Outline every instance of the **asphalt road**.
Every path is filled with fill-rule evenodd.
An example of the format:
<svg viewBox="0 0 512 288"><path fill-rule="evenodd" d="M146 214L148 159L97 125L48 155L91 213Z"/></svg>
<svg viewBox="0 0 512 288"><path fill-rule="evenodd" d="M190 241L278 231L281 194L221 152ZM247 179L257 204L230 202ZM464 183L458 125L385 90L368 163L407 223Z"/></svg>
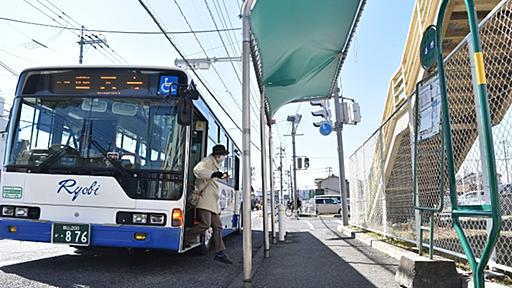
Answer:
<svg viewBox="0 0 512 288"><path fill-rule="evenodd" d="M75 253L75 249L67 246L6 240L0 240L0 287L18 288L39 287L209 287L227 287L242 270L242 235L231 235L225 238L226 251L235 265L228 265L213 261L214 252L204 256L193 250L184 254L180 254L158 251L137 251L130 253L125 249L97 249L82 255ZM262 231L253 231L253 250L255 253L262 244ZM256 227L261 225L261 216L253 215L253 222Z"/></svg>
<svg viewBox="0 0 512 288"><path fill-rule="evenodd" d="M225 239L228 254L235 265L227 265L213 261L213 253L204 257L193 251L183 254L168 253L160 251L138 251L131 253L124 249L111 249L95 250L82 255L75 253L75 249L65 246L4 240L0 240L0 287L24 288L29 287L181 287L240 287L242 268L242 235L232 235ZM327 216L320 218L304 218L300 220L288 219L287 223L288 239L286 243L274 245L270 249L271 257L258 262L262 257L262 231L253 230L254 287L396 287L393 278L396 262L352 239L345 239L336 233L336 227L339 223L339 219ZM253 227L261 230L262 220L259 212L254 212L253 217ZM288 279L282 276L291 273L296 275L297 271L301 274Z"/></svg>

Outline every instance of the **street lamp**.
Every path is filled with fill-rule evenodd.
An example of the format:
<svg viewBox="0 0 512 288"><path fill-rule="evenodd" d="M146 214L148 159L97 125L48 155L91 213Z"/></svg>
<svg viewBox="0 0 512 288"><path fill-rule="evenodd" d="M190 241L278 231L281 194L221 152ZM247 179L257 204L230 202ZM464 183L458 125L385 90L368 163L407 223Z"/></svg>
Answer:
<svg viewBox="0 0 512 288"><path fill-rule="evenodd" d="M235 61L239 62L241 61L241 57L211 57L213 58L206 57L208 58L203 58L187 59L187 61L183 60L185 59L175 59L175 66L184 69L204 70L208 70L213 63L218 62L230 62ZM188 61L191 67L190 68L187 64Z"/></svg>

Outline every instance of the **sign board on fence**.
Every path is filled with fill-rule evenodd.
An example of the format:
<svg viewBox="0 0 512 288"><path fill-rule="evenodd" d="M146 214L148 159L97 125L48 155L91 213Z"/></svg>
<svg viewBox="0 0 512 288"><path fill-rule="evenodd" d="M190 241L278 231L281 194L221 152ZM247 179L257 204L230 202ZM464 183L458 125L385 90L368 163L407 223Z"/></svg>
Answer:
<svg viewBox="0 0 512 288"><path fill-rule="evenodd" d="M420 141L428 139L438 134L440 130L440 116L441 110L440 91L438 75L437 74L423 81L418 83L417 87L419 111L419 115L418 140Z"/></svg>

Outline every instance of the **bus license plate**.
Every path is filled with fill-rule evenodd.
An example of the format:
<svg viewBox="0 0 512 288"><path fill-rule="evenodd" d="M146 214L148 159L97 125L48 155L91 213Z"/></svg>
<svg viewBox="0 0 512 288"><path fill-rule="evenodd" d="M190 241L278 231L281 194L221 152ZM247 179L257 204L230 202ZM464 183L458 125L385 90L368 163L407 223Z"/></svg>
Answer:
<svg viewBox="0 0 512 288"><path fill-rule="evenodd" d="M69 244L79 246L89 246L90 242L90 224L72 224L58 223L54 223L52 229L52 243Z"/></svg>

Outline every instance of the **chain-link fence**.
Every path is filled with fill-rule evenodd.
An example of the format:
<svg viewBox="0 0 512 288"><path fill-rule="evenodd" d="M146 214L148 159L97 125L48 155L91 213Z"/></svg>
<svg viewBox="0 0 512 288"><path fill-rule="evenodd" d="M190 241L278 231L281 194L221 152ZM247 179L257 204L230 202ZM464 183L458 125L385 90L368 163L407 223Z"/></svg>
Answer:
<svg viewBox="0 0 512 288"><path fill-rule="evenodd" d="M417 232L420 225L427 225L429 220L425 213L422 224L419 220L419 212L415 211L413 203L413 171L415 127L414 119L416 108L413 95L399 108L384 123L349 159L351 211L351 224L411 242L417 242ZM512 0L502 2L480 25L481 36L487 75L496 162L498 174L499 194L503 222L500 237L491 260L491 265L512 272ZM460 205L482 205L490 202L488 192L488 177L483 163L480 143L477 109L472 78L468 37L446 58L446 74L456 174L457 199ZM463 250L452 226L450 201L445 171L440 168L444 159L440 130L437 135L417 142L416 154L418 205L424 207L438 207L440 198L444 199L444 210L434 216L434 246L437 250L463 257ZM487 237L488 219L464 217L461 221L477 257L481 254ZM426 238L423 243L428 244L430 239ZM444 177L445 183L440 182Z"/></svg>

